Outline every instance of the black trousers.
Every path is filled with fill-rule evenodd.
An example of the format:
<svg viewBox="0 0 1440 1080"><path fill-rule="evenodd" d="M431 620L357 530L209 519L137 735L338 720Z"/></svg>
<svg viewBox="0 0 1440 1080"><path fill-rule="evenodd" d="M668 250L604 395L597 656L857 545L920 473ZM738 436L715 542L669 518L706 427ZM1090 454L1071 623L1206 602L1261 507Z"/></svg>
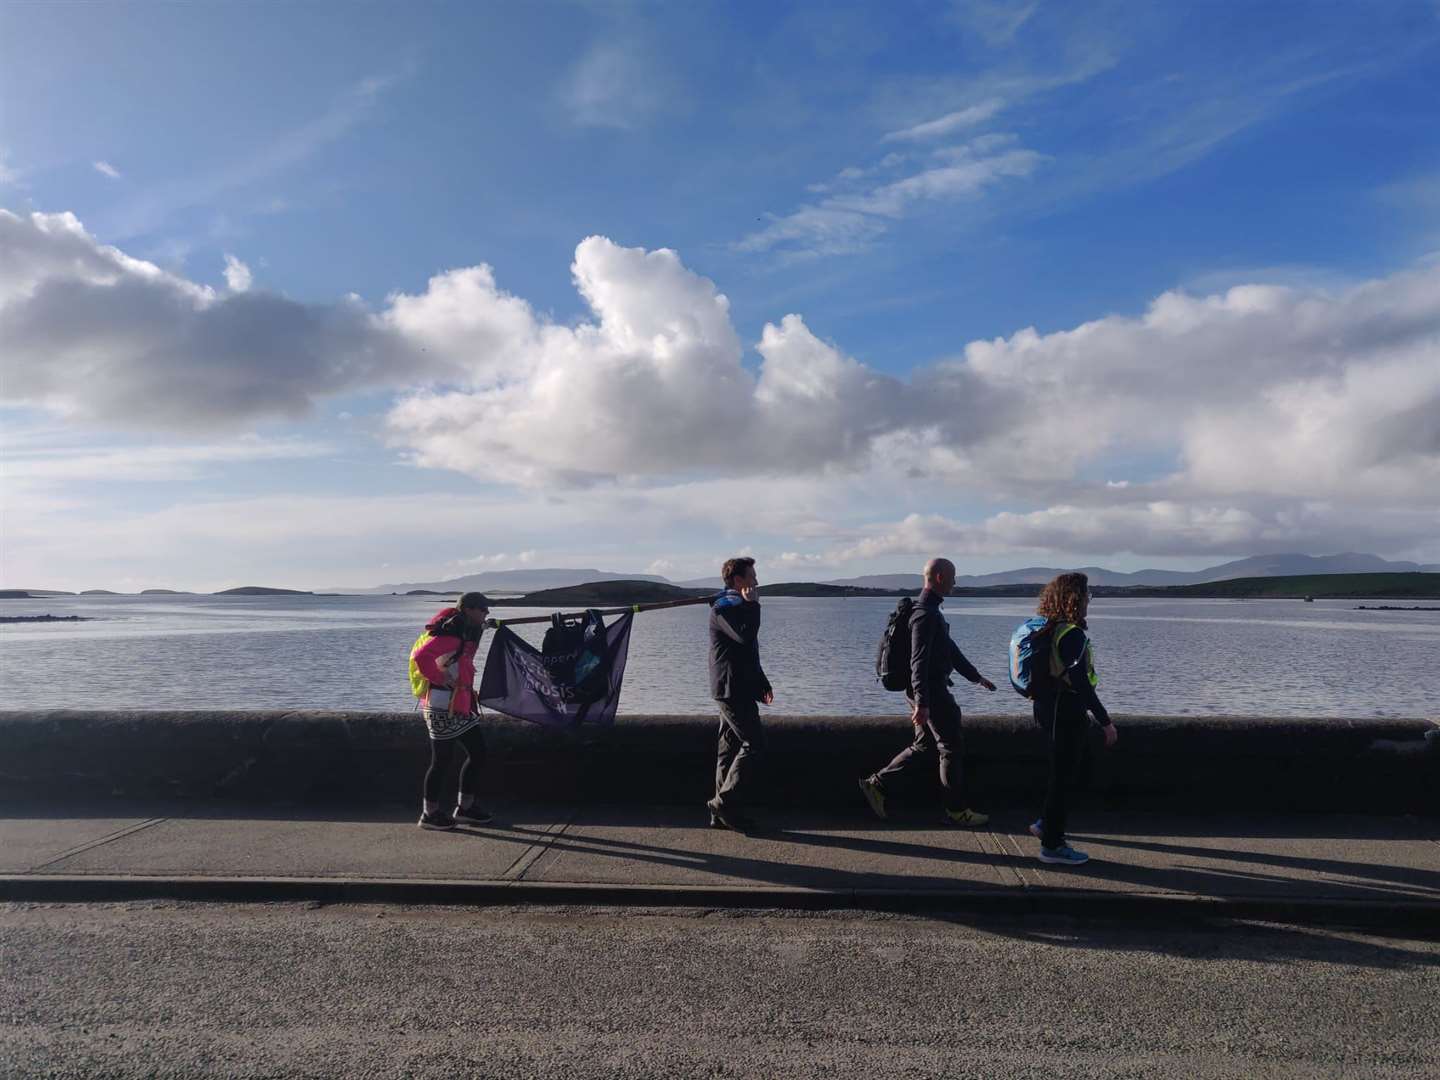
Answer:
<svg viewBox="0 0 1440 1080"><path fill-rule="evenodd" d="M730 699L717 701L720 713L715 781L715 796L729 806L740 806L753 791L758 757L764 756L765 736L757 702L751 700Z"/></svg>
<svg viewBox="0 0 1440 1080"><path fill-rule="evenodd" d="M459 791L462 796L476 794L485 755L485 747L481 727L475 726L455 738L430 740L431 760L424 779L424 797L428 802L437 803L441 801L441 787L459 748L464 750L466 758L459 775Z"/></svg>
<svg viewBox="0 0 1440 1080"><path fill-rule="evenodd" d="M1088 714L1075 694L1062 692L1037 698L1033 704L1033 714L1036 722L1046 734L1049 745L1047 786L1043 814L1042 845L1053 848L1065 843L1070 796L1082 779L1089 756L1088 730L1090 721Z"/></svg>
<svg viewBox="0 0 1440 1080"><path fill-rule="evenodd" d="M873 777L883 789L891 782L907 776L913 779L918 772L935 768L937 760L944 808L948 810L965 809L964 782L962 756L961 711L955 701L946 694L932 697L927 724L915 728L915 740Z"/></svg>

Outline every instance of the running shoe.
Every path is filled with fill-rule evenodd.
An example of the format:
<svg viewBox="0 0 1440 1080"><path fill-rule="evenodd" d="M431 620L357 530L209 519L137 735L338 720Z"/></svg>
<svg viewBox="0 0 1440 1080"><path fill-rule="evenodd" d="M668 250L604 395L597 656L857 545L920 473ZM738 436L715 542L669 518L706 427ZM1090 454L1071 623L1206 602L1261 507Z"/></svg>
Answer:
<svg viewBox="0 0 1440 1080"><path fill-rule="evenodd" d="M453 830L456 825L455 819L442 811L422 813L417 825L422 829L436 831L446 831Z"/></svg>
<svg viewBox="0 0 1440 1080"><path fill-rule="evenodd" d="M1039 854L1040 861L1049 864L1075 866L1083 865L1089 861L1088 855L1071 847L1067 843L1054 848L1042 847Z"/></svg>
<svg viewBox="0 0 1440 1080"><path fill-rule="evenodd" d="M883 820L887 818L885 793L873 776L860 779L858 784L870 808L876 817Z"/></svg>
<svg viewBox="0 0 1440 1080"><path fill-rule="evenodd" d="M1033 822L1028 826L1028 830L1031 835L1037 839L1041 839L1043 835L1044 821L1043 817Z"/></svg>
<svg viewBox="0 0 1440 1080"><path fill-rule="evenodd" d="M982 826L988 823L989 819L988 815L967 808L959 810L945 810L944 819L947 824L965 827L975 827Z"/></svg>
<svg viewBox="0 0 1440 1080"><path fill-rule="evenodd" d="M459 823L482 825L491 823L494 819L492 814L477 804L473 804L469 809L457 806L453 814L454 820Z"/></svg>

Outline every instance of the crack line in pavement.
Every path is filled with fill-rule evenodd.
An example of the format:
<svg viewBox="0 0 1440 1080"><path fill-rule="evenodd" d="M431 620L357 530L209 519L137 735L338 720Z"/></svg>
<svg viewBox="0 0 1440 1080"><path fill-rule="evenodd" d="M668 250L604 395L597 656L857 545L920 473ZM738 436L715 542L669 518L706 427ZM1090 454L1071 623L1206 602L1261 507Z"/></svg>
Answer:
<svg viewBox="0 0 1440 1080"><path fill-rule="evenodd" d="M1012 866L1012 868L1020 879L1023 886L1030 888L1044 885L1045 881L1039 870L1028 867ZM1003 838L1011 853L1016 859L1023 860L1027 858L1020 846L1016 836L1006 833Z"/></svg>
<svg viewBox="0 0 1440 1080"><path fill-rule="evenodd" d="M112 833L69 849L50 859L29 868L25 873L35 873L66 859L131 835L168 820L168 818L157 817L123 828Z"/></svg>
<svg viewBox="0 0 1440 1080"><path fill-rule="evenodd" d="M994 851L987 851L987 854L1004 857L1007 853L1005 844L1000 835L993 830L987 830L981 837L987 837L994 845ZM1028 887L1027 883L1019 868L1011 864L1002 865L998 862L991 865L1001 872L1002 878L1006 870L1011 872L1022 887ZM988 849L990 844L981 844Z"/></svg>
<svg viewBox="0 0 1440 1080"><path fill-rule="evenodd" d="M562 821L550 823L546 828L542 839L523 852L502 875L503 880L520 881L537 860L545 854L559 837L573 822L575 816L573 812Z"/></svg>

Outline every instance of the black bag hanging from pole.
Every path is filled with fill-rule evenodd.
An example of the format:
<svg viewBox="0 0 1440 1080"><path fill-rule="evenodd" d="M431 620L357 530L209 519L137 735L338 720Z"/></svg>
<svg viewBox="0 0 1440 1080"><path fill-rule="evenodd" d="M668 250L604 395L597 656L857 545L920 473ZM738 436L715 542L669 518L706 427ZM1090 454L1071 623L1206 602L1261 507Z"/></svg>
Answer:
<svg viewBox="0 0 1440 1080"><path fill-rule="evenodd" d="M579 705L587 705L603 699L609 691L609 661L604 622L598 611L591 609L579 615L553 614L551 626L544 635L541 651L542 661L561 700Z"/></svg>
<svg viewBox="0 0 1440 1080"><path fill-rule="evenodd" d="M607 628L597 612L587 612L582 616L554 616L539 650L500 622L493 638L478 693L479 704L514 718L558 726L573 726L582 723L608 725L614 722L627 658L633 613L626 613Z"/></svg>

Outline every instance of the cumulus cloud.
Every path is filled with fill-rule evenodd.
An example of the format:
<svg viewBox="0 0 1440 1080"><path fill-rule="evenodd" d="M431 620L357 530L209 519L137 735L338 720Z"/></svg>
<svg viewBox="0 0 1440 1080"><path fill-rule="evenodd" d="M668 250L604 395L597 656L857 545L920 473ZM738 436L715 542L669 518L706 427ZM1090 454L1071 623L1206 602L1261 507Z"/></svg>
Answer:
<svg viewBox="0 0 1440 1080"><path fill-rule="evenodd" d="M27 218L0 210L0 397L113 427L189 431L245 427L265 419L294 419L308 414L317 398L360 388L387 385L441 371L442 366L357 303L309 306L273 294L238 291L223 295L96 241L72 214L30 214ZM243 283L242 266L226 267L231 287Z"/></svg>
<svg viewBox="0 0 1440 1080"><path fill-rule="evenodd" d="M1165 292L1137 317L1111 316L1045 335L1032 329L966 345L953 356L896 378L847 354L792 312L763 327L752 358L735 330L726 296L672 251L622 247L600 236L579 243L571 270L590 317L560 325L503 289L489 265L450 270L372 312L357 300L309 306L256 290L217 292L96 242L71 215L0 216L0 386L5 397L113 426L186 432L302 415L318 398L372 386L400 391L385 419L386 438L414 464L553 493L595 488L635 517L652 513L713 527L712 503L745 505L747 528L765 528L833 561L930 550L942 539L974 554L1022 548L1184 554L1248 552L1324 535L1341 548L1431 538L1440 504L1440 264L1349 287L1240 286L1212 295ZM903 511L979 495L1011 508L977 523L903 515ZM767 476L760 502L746 477ZM898 525L863 528L888 513Z"/></svg>
<svg viewBox="0 0 1440 1080"><path fill-rule="evenodd" d="M573 328L547 325L484 279L477 312L503 306L512 321L506 375L478 353L476 386L403 400L389 417L392 437L423 464L536 483L599 481L654 484L686 473L776 473L885 469L889 485L923 484L925 491L978 493L1044 507L934 532L940 519L917 518L855 538L825 556L830 562L928 550L941 540L976 555L1020 548L1181 555L1270 550L1325 536L1342 548L1368 540L1388 549L1432 531L1440 494L1440 268L1421 269L1335 292L1272 286L1240 286L1210 297L1166 292L1138 317L1113 316L1043 336L1032 330L968 345L956 356L899 379L877 372L816 335L797 314L763 329L756 374L744 366L722 293L667 251L643 252L591 237L577 249L574 276L596 317ZM1125 464L1138 458L1170 464L1132 477ZM823 512L808 534L826 534ZM798 517L785 523L801 536Z"/></svg>
<svg viewBox="0 0 1440 1080"><path fill-rule="evenodd" d="M1109 447L1160 448L1174 453L1179 467L1166 483L1188 495L1435 500L1440 483L1440 268L1426 268L1332 293L1271 286L1237 287L1211 297L1165 293L1139 318L1111 317L1043 337L1028 329L1003 340L971 343L950 367L990 384L1008 385L1023 391L1023 407L1037 415L1082 417L1059 446L1027 448L1021 455L1037 462L1046 454L1067 474Z"/></svg>
<svg viewBox="0 0 1440 1080"><path fill-rule="evenodd" d="M396 443L410 448L419 464L536 483L582 483L633 476L664 477L706 470L789 473L854 462L864 457L872 438L894 424L904 405L904 384L868 369L813 335L798 315L766 327L758 347L764 361L756 378L743 364L744 351L730 320L728 300L711 282L687 269L672 250L625 249L597 236L580 243L572 269L577 288L593 310L594 320L572 327L544 323L519 302L496 292L489 276L466 279L478 317L473 387L415 394L401 401L390 414L389 428Z"/></svg>

